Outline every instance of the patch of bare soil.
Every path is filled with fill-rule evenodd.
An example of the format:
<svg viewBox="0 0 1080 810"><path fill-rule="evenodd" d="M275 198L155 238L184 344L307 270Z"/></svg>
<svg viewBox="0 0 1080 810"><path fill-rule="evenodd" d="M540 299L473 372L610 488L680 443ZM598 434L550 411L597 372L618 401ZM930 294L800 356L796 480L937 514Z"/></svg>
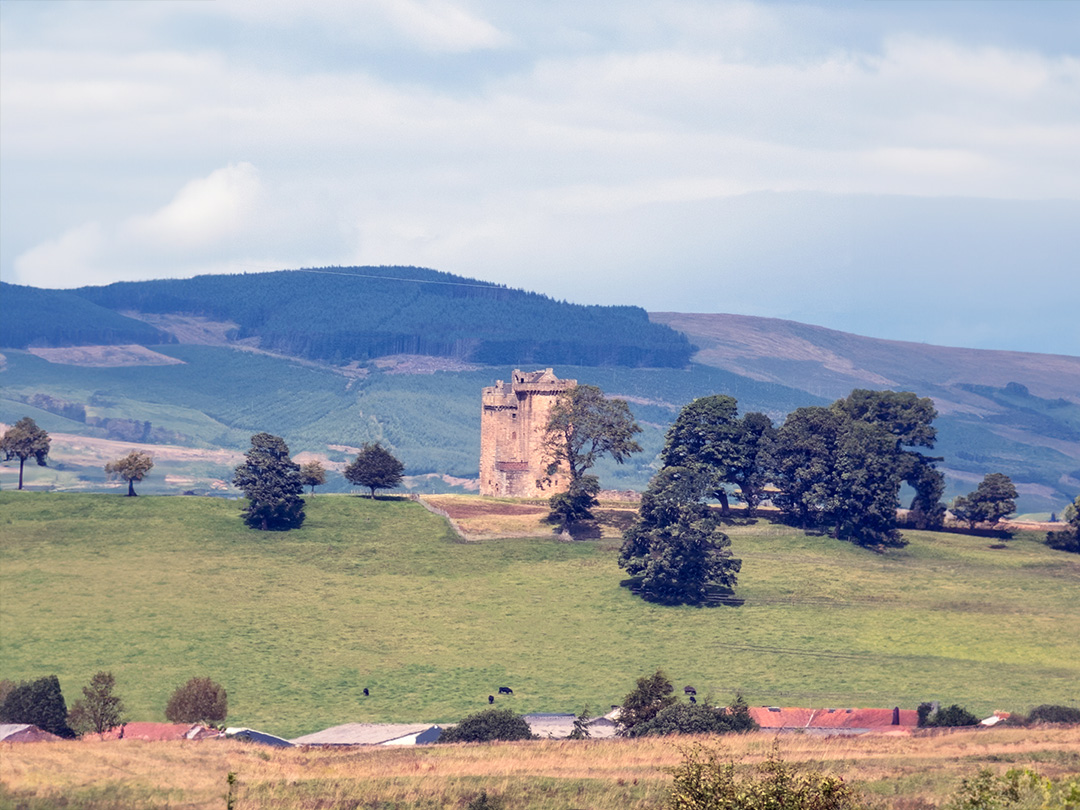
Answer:
<svg viewBox="0 0 1080 810"><path fill-rule="evenodd" d="M184 364L184 361L159 353L138 345L122 345L118 346L84 346L57 348L30 348L26 351L51 363L87 367L156 366Z"/></svg>
<svg viewBox="0 0 1080 810"><path fill-rule="evenodd" d="M439 371L470 371L479 370L479 366L451 358L420 355L399 354L376 358L373 362L376 367L388 374L432 374Z"/></svg>
<svg viewBox="0 0 1080 810"><path fill-rule="evenodd" d="M156 461L201 462L229 467L239 464L243 459L243 453L231 450L194 448L163 444L148 444L91 437L62 433L51 433L50 459L81 466L102 466L107 462L125 455L134 449L151 455ZM0 422L0 434L10 427Z"/></svg>
<svg viewBox="0 0 1080 810"><path fill-rule="evenodd" d="M211 345L231 345L236 342L229 339L229 333L238 329L239 325L233 322L217 322L204 317L192 315L145 313L134 311L123 311L122 315L147 323L171 334L182 344ZM247 344L253 341L242 341Z"/></svg>

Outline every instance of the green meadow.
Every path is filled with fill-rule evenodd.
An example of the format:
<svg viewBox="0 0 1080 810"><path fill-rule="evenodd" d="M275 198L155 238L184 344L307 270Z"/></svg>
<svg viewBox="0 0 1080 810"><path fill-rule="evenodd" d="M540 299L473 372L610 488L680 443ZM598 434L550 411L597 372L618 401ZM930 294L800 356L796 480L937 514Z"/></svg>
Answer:
<svg viewBox="0 0 1080 810"><path fill-rule="evenodd" d="M239 519L240 503L221 498L0 492L0 678L19 680L57 673L70 706L96 670L112 670L131 720L161 720L171 690L194 675L213 677L229 690L229 725L246 725L289 737L348 721L451 722L483 707L502 684L515 690L497 702L521 712L604 712L627 693L638 676L663 668L674 681L725 702L738 690L754 705L915 707L923 699L962 704L982 716L996 709L1023 711L1042 703L1080 704L1080 557L1045 548L1039 537L1019 537L1005 544L964 535L911 532L907 548L881 555L767 522L730 526L734 552L744 560L737 593L742 607L676 608L648 605L620 586L617 541L563 543L549 537L461 543L441 519L413 501L324 494L307 499L308 520L298 532L266 533L248 530Z"/></svg>

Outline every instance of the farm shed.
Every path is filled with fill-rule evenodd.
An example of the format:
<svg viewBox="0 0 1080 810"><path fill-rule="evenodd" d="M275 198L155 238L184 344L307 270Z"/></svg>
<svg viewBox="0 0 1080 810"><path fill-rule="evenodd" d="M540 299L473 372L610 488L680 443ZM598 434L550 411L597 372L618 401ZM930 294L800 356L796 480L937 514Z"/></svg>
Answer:
<svg viewBox="0 0 1080 810"><path fill-rule="evenodd" d="M763 730L798 730L825 735L853 735L874 732L883 732L917 728L919 715L916 710L835 708L808 709L804 708L752 707L748 710L752 717Z"/></svg>
<svg viewBox="0 0 1080 810"><path fill-rule="evenodd" d="M575 714L545 713L523 715L534 735L543 738L567 738L574 729ZM591 738L605 738L615 736L617 726L614 721L607 717L599 717L588 720L587 727Z"/></svg>
<svg viewBox="0 0 1080 810"><path fill-rule="evenodd" d="M295 738L291 742L297 745L330 746L369 745L412 745L434 743L441 736L442 730L440 726L429 724L384 724L350 723L329 728L321 731Z"/></svg>
<svg viewBox="0 0 1080 810"><path fill-rule="evenodd" d="M58 736L29 724L0 724L0 742L9 743L17 743L51 741L63 739Z"/></svg>
<svg viewBox="0 0 1080 810"><path fill-rule="evenodd" d="M100 735L102 740L129 739L135 739L147 741L190 740L200 740L222 736L220 731L198 724L179 724L144 722L130 722L122 725Z"/></svg>
<svg viewBox="0 0 1080 810"><path fill-rule="evenodd" d="M267 745L274 747L292 747L293 743L285 739L260 731L244 727L230 727L225 729L225 735L227 738Z"/></svg>

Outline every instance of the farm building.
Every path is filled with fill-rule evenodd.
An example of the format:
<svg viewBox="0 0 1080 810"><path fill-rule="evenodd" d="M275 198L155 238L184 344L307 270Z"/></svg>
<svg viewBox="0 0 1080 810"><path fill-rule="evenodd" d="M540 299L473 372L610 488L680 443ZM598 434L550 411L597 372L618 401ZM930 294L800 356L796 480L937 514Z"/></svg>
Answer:
<svg viewBox="0 0 1080 810"><path fill-rule="evenodd" d="M29 724L0 724L0 742L7 743L18 743L52 741L60 740L63 738Z"/></svg>
<svg viewBox="0 0 1080 810"><path fill-rule="evenodd" d="M798 730L825 735L853 735L874 732L883 732L917 728L919 715L916 710L886 709L822 708L818 709L765 707L751 707L748 712L763 730Z"/></svg>
<svg viewBox="0 0 1080 810"><path fill-rule="evenodd" d="M291 742L296 745L329 746L377 745L412 745L433 743L441 736L442 730L440 726L428 724L383 724L351 723L332 727L321 731L295 738Z"/></svg>

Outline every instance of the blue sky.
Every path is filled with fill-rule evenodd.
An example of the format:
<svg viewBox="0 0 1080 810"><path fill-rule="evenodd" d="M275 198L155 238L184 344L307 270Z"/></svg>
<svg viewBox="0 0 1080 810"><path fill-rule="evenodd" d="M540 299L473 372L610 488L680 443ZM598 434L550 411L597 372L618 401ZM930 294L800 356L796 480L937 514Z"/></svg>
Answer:
<svg viewBox="0 0 1080 810"><path fill-rule="evenodd" d="M316 5L266 0L53 1L0 0L0 274L6 281L48 287L334 264L412 264L520 287L579 303L637 304L651 311L726 312L787 318L875 336L929 343L1080 355L1080 2L804 2L495 2L491 0L325 0Z"/></svg>

